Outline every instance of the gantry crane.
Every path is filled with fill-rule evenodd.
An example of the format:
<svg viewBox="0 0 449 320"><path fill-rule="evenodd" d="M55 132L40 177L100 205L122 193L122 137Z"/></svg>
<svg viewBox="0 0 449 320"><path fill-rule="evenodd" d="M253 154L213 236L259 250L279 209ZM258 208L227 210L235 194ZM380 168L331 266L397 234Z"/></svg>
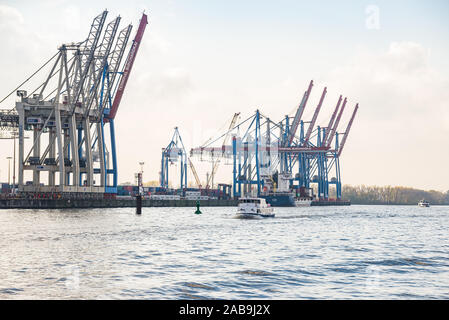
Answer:
<svg viewBox="0 0 449 320"><path fill-rule="evenodd" d="M349 121L342 140L338 148L338 156L340 156L342 152L346 142L348 136L353 123L353 121L357 112L359 107L358 102L355 107L351 117Z"/></svg>
<svg viewBox="0 0 449 320"><path fill-rule="evenodd" d="M160 176L160 186L163 188L169 188L169 165L174 163L180 161L180 189L187 187L187 154L184 147L181 136L177 127L174 128L174 133L170 142L166 147L162 149L161 167Z"/></svg>
<svg viewBox="0 0 449 320"><path fill-rule="evenodd" d="M195 168L189 156L188 158L188 162L195 179L197 185L200 190L202 187L202 185Z"/></svg>
<svg viewBox="0 0 449 320"><path fill-rule="evenodd" d="M276 124L258 110L254 115L235 125L232 129L238 128L240 132L245 132L242 136L234 135L232 139L232 145L223 144L216 147L212 146L222 137L228 135L234 130L230 129L218 138L208 140L208 144L191 149L191 155L196 155L202 158L209 156L212 160L222 157L233 159L233 193L235 197L253 193L253 185L257 186L257 195L265 197L291 192L295 189L310 189L312 183L318 183L318 196L325 200L329 198L329 184L336 184L336 197L341 200L341 183L339 159L358 108L358 103L345 132L345 136L340 144L337 129L347 101L340 96L327 127L315 126L328 89L324 88L311 120L307 122L301 119L313 86L313 81L311 81L301 100L291 124L289 115ZM335 169L335 177L329 180L331 169ZM335 135L335 147L330 147ZM298 170L296 176L292 177L293 170ZM308 123L307 132L304 124ZM277 182L277 191L275 187Z"/></svg>
<svg viewBox="0 0 449 320"><path fill-rule="evenodd" d="M221 158L217 158L213 163L212 171L210 175L208 177L206 184L206 189L210 188L209 187L213 188L213 183L215 175L220 163ZM240 115L240 113L235 113L232 119L227 132L225 135L222 146L224 148L227 144L229 140L231 129L234 128L234 127L238 120Z"/></svg>
<svg viewBox="0 0 449 320"><path fill-rule="evenodd" d="M116 193L117 179L117 165L114 126L113 121L147 23L147 16L143 13L137 33L128 55L123 72L119 70L132 27L130 24L120 31L118 29L121 19L120 15L106 25L107 10L93 19L87 39L81 42L61 45L55 55L18 87L17 94L20 98L15 107L17 112L19 139L19 192L46 193L62 193L69 197L83 194L87 197L101 197L106 193ZM29 94L21 87L53 60L53 65L45 81ZM110 125L110 147L112 155L112 167L109 161L104 131L106 122ZM33 130L32 147L26 152L23 139L25 130ZM32 181L25 183L25 172L32 172ZM44 172L48 173L47 183L44 185L40 175ZM14 114L7 117L1 112L2 124ZM114 89L119 78L121 78L116 93ZM113 176L111 185L109 179L109 175ZM94 167L97 162L100 167Z"/></svg>
<svg viewBox="0 0 449 320"><path fill-rule="evenodd" d="M291 146L294 139L304 111L311 93L313 86L313 80L311 80L308 88L305 92L301 102L297 109L296 113L291 126L288 132L288 139L286 139L286 143L284 143L284 146Z"/></svg>

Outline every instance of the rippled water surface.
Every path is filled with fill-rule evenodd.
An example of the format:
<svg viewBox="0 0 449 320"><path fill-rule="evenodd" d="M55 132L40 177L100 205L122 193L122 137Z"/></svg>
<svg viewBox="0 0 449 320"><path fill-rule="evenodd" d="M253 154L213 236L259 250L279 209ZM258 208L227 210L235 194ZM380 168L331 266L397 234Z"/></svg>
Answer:
<svg viewBox="0 0 449 320"><path fill-rule="evenodd" d="M0 210L0 299L307 299L449 299L449 207L363 206L344 207L276 208L276 217L262 220L245 220L233 218L235 208L202 207L203 215L194 215L195 208L144 208L141 217L131 208L76 210Z"/></svg>

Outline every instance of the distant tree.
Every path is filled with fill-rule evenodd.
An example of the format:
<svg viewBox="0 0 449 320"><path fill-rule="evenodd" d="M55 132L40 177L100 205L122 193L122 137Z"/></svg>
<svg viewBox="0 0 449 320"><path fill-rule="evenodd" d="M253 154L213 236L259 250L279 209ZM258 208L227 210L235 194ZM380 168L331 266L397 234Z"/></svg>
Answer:
<svg viewBox="0 0 449 320"><path fill-rule="evenodd" d="M436 190L425 191L408 187L396 186L397 187L387 186L382 187L376 186L368 186L362 185L356 186L344 185L342 191L344 198L349 199L354 204L403 204L412 205L416 204L419 200L424 199L428 200L431 204L449 204L449 191L444 193Z"/></svg>

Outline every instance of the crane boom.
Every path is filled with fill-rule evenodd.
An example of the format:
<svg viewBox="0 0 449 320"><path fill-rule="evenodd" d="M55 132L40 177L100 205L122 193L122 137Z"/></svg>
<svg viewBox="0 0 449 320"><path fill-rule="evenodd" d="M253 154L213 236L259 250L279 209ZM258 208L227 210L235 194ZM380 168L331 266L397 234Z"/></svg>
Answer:
<svg viewBox="0 0 449 320"><path fill-rule="evenodd" d="M235 113L228 129L228 131L225 137L222 145L224 146L228 143L230 135L230 131L235 125L240 115L240 111L239 113Z"/></svg>
<svg viewBox="0 0 449 320"><path fill-rule="evenodd" d="M87 94L87 102L84 114L85 117L87 117L92 106L94 100L98 98L98 91L103 74L103 70L107 64L108 57L121 19L119 15L115 20L111 21L107 26L98 50L95 52L93 81L92 86L89 90Z"/></svg>
<svg viewBox="0 0 449 320"><path fill-rule="evenodd" d="M347 102L347 98L345 98L343 102L342 106L336 120L333 125L331 132L329 134L329 141L327 142L327 146L330 146L332 142L334 137L339 123L344 110L345 106Z"/></svg>
<svg viewBox="0 0 449 320"><path fill-rule="evenodd" d="M344 136L340 145L338 149L338 157L339 157L343 149L349 133L354 119L358 109L358 103L357 103L354 109L353 113L345 131Z"/></svg>
<svg viewBox="0 0 449 320"><path fill-rule="evenodd" d="M235 124L237 121L239 117L240 113L235 113L232 120L231 121L228 131L226 134L222 145L223 151L229 139L231 129L234 128ZM220 158L218 158L215 162L210 176L208 177L206 185L206 188L209 188L209 183L214 180L213 179L218 168L220 162Z"/></svg>
<svg viewBox="0 0 449 320"><path fill-rule="evenodd" d="M104 109L110 102L110 98L115 81L124 52L132 29L132 25L130 23L127 27L120 31L119 35L118 35L114 50L111 53L108 59L108 72L111 78L106 83L107 88L106 91L101 108L100 113L102 113Z"/></svg>
<svg viewBox="0 0 449 320"><path fill-rule="evenodd" d="M80 51L81 59L81 64L77 66L77 68L75 71L73 82L71 86L72 90L73 102L72 113L74 112L76 103L79 101L80 97L83 93L83 89L85 86L85 81L87 77L89 70L91 64L94 59L94 53L101 35L101 33L108 11L105 10L93 20L89 34L87 39L84 43L84 48Z"/></svg>
<svg viewBox="0 0 449 320"><path fill-rule="evenodd" d="M190 158L188 158L189 165L193 174L197 184L200 189L202 188L202 186L199 178L195 168Z"/></svg>
<svg viewBox="0 0 449 320"><path fill-rule="evenodd" d="M310 96L313 85L313 80L311 80L308 89L304 94L303 98L298 108L291 126L289 134L287 141L288 145L291 145L292 142L296 133L298 127L303 113L309 97Z"/></svg>
<svg viewBox="0 0 449 320"><path fill-rule="evenodd" d="M341 94L337 103L337 105L332 115L328 125L326 129L325 136L324 135L323 140L324 144L326 142L329 135L330 130L331 130L333 123L334 122L340 106L342 100L342 96Z"/></svg>
<svg viewBox="0 0 449 320"><path fill-rule="evenodd" d="M308 144L307 143L310 137L314 126L321 108L323 101L327 92L327 88L325 87L324 89L321 97L319 103L316 108L312 119L309 125L306 135L305 134L304 144Z"/></svg>
<svg viewBox="0 0 449 320"><path fill-rule="evenodd" d="M108 118L114 119L122 98L133 64L138 50L146 27L148 23L146 14L143 14L135 37L134 39L128 55L122 77L119 84Z"/></svg>

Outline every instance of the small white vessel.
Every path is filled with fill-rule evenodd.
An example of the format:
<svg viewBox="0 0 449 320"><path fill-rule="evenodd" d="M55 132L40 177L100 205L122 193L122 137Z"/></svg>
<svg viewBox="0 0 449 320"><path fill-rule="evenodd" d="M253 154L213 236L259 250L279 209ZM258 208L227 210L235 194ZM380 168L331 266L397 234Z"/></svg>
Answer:
<svg viewBox="0 0 449 320"><path fill-rule="evenodd" d="M269 217L273 217L276 215L272 212L275 210L268 204L267 204L264 198L259 198L243 197L239 199L237 214L237 217L242 218L248 218Z"/></svg>
<svg viewBox="0 0 449 320"><path fill-rule="evenodd" d="M430 203L427 201L423 199L424 200L420 200L418 203L418 206L421 207L430 207Z"/></svg>
<svg viewBox="0 0 449 320"><path fill-rule="evenodd" d="M295 205L296 207L300 207L311 206L312 200L311 198L299 197L300 198L295 198Z"/></svg>

